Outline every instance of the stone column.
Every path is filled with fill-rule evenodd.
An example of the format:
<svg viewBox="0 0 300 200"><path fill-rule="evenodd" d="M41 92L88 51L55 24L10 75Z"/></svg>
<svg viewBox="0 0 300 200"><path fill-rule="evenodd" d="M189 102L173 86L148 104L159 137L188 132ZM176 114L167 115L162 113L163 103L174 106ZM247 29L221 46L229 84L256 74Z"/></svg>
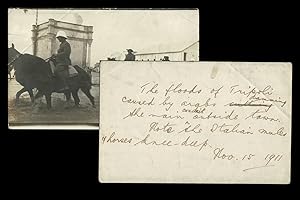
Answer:
<svg viewBox="0 0 300 200"><path fill-rule="evenodd" d="M85 29L87 36L87 55L88 53L87 57L88 61L87 59L87 67L91 67L91 46L93 39L92 40L93 30L93 26L86 26Z"/></svg>
<svg viewBox="0 0 300 200"><path fill-rule="evenodd" d="M88 39L90 40L87 40L87 46L88 44L87 51L87 55L88 53L87 59L88 57L87 63L87 67L90 67L91 63L91 49L92 39Z"/></svg>
<svg viewBox="0 0 300 200"><path fill-rule="evenodd" d="M55 34L51 33L49 33L47 34L48 44L48 50L46 58L47 56L47 58L51 57L54 53L56 53L55 45L56 39Z"/></svg>
<svg viewBox="0 0 300 200"><path fill-rule="evenodd" d="M36 25L32 25L32 42L33 46L32 51L33 55L36 55L37 53L37 27Z"/></svg>
<svg viewBox="0 0 300 200"><path fill-rule="evenodd" d="M49 57L53 55L52 54L56 53L55 45L56 41L56 33L57 31L55 27L57 23L54 19L49 19L48 32L48 43L49 41L48 46L48 55Z"/></svg>

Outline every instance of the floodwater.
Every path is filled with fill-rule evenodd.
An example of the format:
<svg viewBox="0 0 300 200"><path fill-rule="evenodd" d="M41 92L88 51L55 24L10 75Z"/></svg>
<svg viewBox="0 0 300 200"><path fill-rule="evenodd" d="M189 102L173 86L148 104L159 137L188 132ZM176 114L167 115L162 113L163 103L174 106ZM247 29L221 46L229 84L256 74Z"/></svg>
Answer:
<svg viewBox="0 0 300 200"><path fill-rule="evenodd" d="M99 121L99 73L92 72L92 81L93 85L91 90L91 94L95 97L95 102L96 108L93 107L89 100L80 89L78 93L80 100L80 106L75 108L73 99L72 97L71 103L67 104L65 98L64 94L58 93L53 93L51 97L52 97L52 107L49 111L47 108L45 97L42 98L33 105L32 106L29 94L26 92L21 95L18 105L15 104L15 98L16 92L20 90L23 87L14 79L8 81L8 116L9 124L11 125L38 124L49 124L53 125L57 124L59 125L64 124L89 125L98 125ZM36 94L37 90L34 90L34 94Z"/></svg>

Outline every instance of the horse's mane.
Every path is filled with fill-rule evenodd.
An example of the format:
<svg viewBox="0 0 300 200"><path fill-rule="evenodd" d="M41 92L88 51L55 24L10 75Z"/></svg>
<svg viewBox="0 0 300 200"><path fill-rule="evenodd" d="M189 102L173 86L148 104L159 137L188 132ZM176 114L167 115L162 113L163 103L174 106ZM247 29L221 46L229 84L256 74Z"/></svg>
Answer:
<svg viewBox="0 0 300 200"><path fill-rule="evenodd" d="M15 61L13 60L16 59L18 55L21 55L21 53L14 48L13 47L9 47L11 48L8 48L8 63L10 64L11 61Z"/></svg>
<svg viewBox="0 0 300 200"><path fill-rule="evenodd" d="M26 62L27 61L30 61L36 63L45 63L45 60L43 58L33 55L25 53L26 54L21 54L18 50L13 47L9 47L11 48L8 48L9 52L12 52L10 53L18 55L20 56L16 58L14 62L16 62L20 57L25 57ZM22 58L23 61L24 58Z"/></svg>
<svg viewBox="0 0 300 200"><path fill-rule="evenodd" d="M45 64L47 63L43 58L33 55L25 53L25 54L22 55L23 59L26 59L26 61L30 61L36 63Z"/></svg>
<svg viewBox="0 0 300 200"><path fill-rule="evenodd" d="M18 54L21 54L18 50L13 47L9 47L8 49L13 50Z"/></svg>
<svg viewBox="0 0 300 200"><path fill-rule="evenodd" d="M34 55L25 53L26 54L22 54L30 57L33 57L31 58L35 59L40 62L46 62L45 59L42 58Z"/></svg>
<svg viewBox="0 0 300 200"><path fill-rule="evenodd" d="M14 62L15 68L16 71L20 70L24 72L25 73L36 74L34 73L43 74L49 74L51 73L51 69L49 63L46 62L43 58L29 54L24 54L21 56Z"/></svg>

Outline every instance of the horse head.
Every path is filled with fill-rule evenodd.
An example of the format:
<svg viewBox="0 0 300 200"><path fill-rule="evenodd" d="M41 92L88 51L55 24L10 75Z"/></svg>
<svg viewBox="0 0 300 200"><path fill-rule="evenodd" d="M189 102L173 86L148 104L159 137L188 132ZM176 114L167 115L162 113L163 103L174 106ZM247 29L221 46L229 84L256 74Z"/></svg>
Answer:
<svg viewBox="0 0 300 200"><path fill-rule="evenodd" d="M8 49L8 62L10 65L12 61L13 62L17 57L21 55L21 53L15 49L15 48L13 43L11 48L10 46Z"/></svg>

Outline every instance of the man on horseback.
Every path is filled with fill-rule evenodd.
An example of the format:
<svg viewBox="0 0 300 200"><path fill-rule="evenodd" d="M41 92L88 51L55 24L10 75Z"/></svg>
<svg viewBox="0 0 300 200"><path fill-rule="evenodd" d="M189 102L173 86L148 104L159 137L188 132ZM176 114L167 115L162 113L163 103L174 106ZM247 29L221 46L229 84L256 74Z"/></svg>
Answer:
<svg viewBox="0 0 300 200"><path fill-rule="evenodd" d="M66 41L67 37L65 32L63 31L58 31L56 38L59 40L60 44L57 54L52 55L54 56L56 61L55 74L57 76L61 79L64 85L64 87L60 90L68 90L69 88L67 82L67 78L69 77L69 73L68 66L71 65L71 61L70 56L71 52L71 48L70 44Z"/></svg>
<svg viewBox="0 0 300 200"><path fill-rule="evenodd" d="M90 92L92 85L91 78L87 72L83 69L77 65L72 66L77 73L68 70L70 75L62 77L64 78L67 77L72 76L72 78L68 78L68 83L69 89L64 91L60 90L62 84L57 79L52 77L54 71L60 72L60 70L56 70L55 68L54 62L48 62L40 57L28 54L22 54L15 49L13 45L8 50L8 66L13 65L16 73L16 81L24 87L16 93L16 103L17 103L21 94L27 91L29 93L32 103L37 99L44 95L46 97L47 107L49 110L51 107L51 94L54 92L62 93L61 92L65 93L67 102L71 99L71 93L74 99L75 106L78 106L80 101L78 94L79 89L87 96L94 107L95 105L94 97L92 96ZM60 57L61 52L65 52L65 48L70 52L70 48L69 44L65 44L64 45L62 41L61 47L58 53L57 57L59 57L59 62L65 64L63 65L69 67L67 64L71 63L71 61L66 62L66 61L61 62ZM34 97L32 89L38 88L38 92ZM67 38L64 33L63 38ZM70 53L68 53L67 59L69 57ZM61 68L59 64L57 69ZM57 36L61 36L58 33Z"/></svg>

